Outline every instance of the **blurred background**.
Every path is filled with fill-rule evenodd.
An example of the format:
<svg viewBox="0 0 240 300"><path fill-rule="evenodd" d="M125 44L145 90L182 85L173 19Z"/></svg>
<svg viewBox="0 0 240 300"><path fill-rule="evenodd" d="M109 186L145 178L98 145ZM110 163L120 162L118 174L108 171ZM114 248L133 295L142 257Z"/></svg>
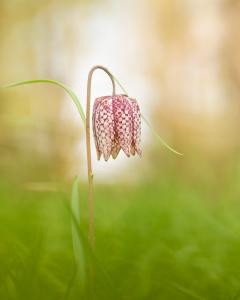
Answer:
<svg viewBox="0 0 240 300"><path fill-rule="evenodd" d="M157 144L150 131L143 125L143 136L144 154L142 160L136 159L127 160L122 153L121 159L108 164L93 162L99 180L124 179L125 169L132 170L131 178L141 174L159 172L159 165L164 177L166 172L178 170L181 176L198 177L204 167L204 177L208 173L212 180L218 180L238 164L239 140L237 131L239 116L239 53L238 33L239 5L237 1L202 1L198 0L190 1L121 1L23 1L1 1L0 59L1 63L0 83L4 84L19 80L41 78L49 78L61 81L72 87L80 97L82 104L85 107L87 73L94 64L102 64L109 68L119 79L130 95L137 98L141 105L142 112L146 115L162 137L177 149L185 154L184 159L178 159ZM34 171L37 181L54 180L64 180L78 174L85 176L85 159L84 134L81 122L75 108L63 91L56 87L45 85L34 85L1 92L1 110L0 161L1 173L13 179L14 174L25 180L31 180ZM111 93L111 85L105 74L98 71L95 75L93 85L93 97ZM133 171L136 167L145 171L137 174ZM95 148L92 154L95 160Z"/></svg>
<svg viewBox="0 0 240 300"><path fill-rule="evenodd" d="M92 151L96 190L96 213L98 252L112 279L119 283L115 296L98 295L96 299L194 299L239 299L239 259L236 253L240 250L239 198L240 194L240 140L239 136L240 110L240 2L236 0L63 0L35 1L31 0L0 0L0 85L22 80L46 78L58 80L70 86L79 96L85 109L87 72L97 63L106 66L120 81L131 96L138 99L142 112L161 136L184 156L178 157L168 151L156 140L147 126L142 124L143 157L126 158L122 153L116 161L97 161L93 142ZM86 199L86 154L84 129L76 109L64 92L57 87L43 84L0 90L0 192L2 245L0 249L2 261L10 261L0 273L3 300L19 295L25 299L34 293L36 299L43 299L38 286L46 287L44 297L48 299L65 299L72 296L63 282L68 282L74 265L70 231L66 230L69 217L61 218L65 210L61 203L70 198L70 184L74 175L81 175L82 202ZM44 254L50 261L55 260L67 272L59 279L60 270L45 266L52 275L43 274L37 269L39 286L35 281L34 290L26 292L29 281L21 288L13 288L16 276L8 277L12 269L19 273L16 254L22 246L26 257L32 252L30 245L39 230L44 236L48 226L53 227L47 242L51 247ZM111 93L111 85L108 77L102 71L96 71L93 82L93 98ZM104 250L113 248L114 252L111 260ZM83 204L83 222L87 223L86 208ZM198 282L194 276L201 277L203 281ZM71 267L66 268L69 259Z"/></svg>

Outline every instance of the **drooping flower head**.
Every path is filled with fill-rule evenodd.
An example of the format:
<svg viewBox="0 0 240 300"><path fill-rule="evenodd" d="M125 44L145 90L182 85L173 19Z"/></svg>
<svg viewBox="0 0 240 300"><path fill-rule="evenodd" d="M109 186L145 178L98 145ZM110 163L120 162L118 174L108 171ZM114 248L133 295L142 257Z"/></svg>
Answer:
<svg viewBox="0 0 240 300"><path fill-rule="evenodd" d="M97 153L98 160L103 156L106 162L111 155L115 160L121 148L127 156L134 155L136 153L141 157L141 116L139 106L136 100L131 98L126 95L115 95L111 96L104 96L96 99L93 108L93 131Z"/></svg>

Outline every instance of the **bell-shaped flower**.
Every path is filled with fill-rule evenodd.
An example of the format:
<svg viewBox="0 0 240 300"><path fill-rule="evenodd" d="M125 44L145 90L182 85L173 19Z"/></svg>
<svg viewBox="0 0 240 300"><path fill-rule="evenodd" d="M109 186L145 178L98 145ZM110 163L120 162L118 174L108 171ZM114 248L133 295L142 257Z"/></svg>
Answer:
<svg viewBox="0 0 240 300"><path fill-rule="evenodd" d="M134 155L136 153L141 157L141 116L139 106L136 100L131 98L126 95L115 95L111 96L104 96L96 99L93 108L93 131L97 154L98 159L100 159L102 154L106 162L111 155L115 159L118 155L119 151L122 149L127 156Z"/></svg>

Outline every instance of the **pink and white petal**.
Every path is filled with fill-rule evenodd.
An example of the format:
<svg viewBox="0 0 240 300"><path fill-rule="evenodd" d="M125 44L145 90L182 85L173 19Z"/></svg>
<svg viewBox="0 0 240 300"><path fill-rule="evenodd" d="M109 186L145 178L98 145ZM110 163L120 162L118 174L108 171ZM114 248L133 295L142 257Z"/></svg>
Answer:
<svg viewBox="0 0 240 300"><path fill-rule="evenodd" d="M97 122L98 118L99 111L97 110L96 109L93 115L93 130L94 140L96 148L97 155L97 159L100 160L102 152L101 154L101 152L99 146L98 138L97 133L98 130L96 129L99 127L98 120Z"/></svg>
<svg viewBox="0 0 240 300"><path fill-rule="evenodd" d="M126 96L121 95L117 95L113 97L113 108L114 118L116 129L116 133L118 138L118 142L120 146L127 156L129 157L131 153L130 150L132 142L132 109Z"/></svg>
<svg viewBox="0 0 240 300"><path fill-rule="evenodd" d="M131 103L133 115L133 135L132 146L138 154L140 157L142 153L141 144L141 115L139 106L136 100L134 99L129 98L129 99Z"/></svg>
<svg viewBox="0 0 240 300"><path fill-rule="evenodd" d="M98 160L100 159L101 155L98 144L96 130L97 125L96 121L97 107L96 102L98 102L98 99L96 99L94 105L93 113L92 118L93 133L94 139L97 155Z"/></svg>
<svg viewBox="0 0 240 300"><path fill-rule="evenodd" d="M114 122L112 104L112 100L110 96L105 98L99 103L96 113L96 118L95 122L97 126L95 126L97 141L97 143L100 153L102 153L106 161L108 160L111 154L112 147L112 143L114 139Z"/></svg>
<svg viewBox="0 0 240 300"><path fill-rule="evenodd" d="M102 152L101 151L99 147L97 131L97 127L98 129L100 125L99 124L98 118L100 111L99 112L99 107L100 103L108 96L104 96L102 97L96 98L94 102L92 118L92 122L93 130L94 140L96 148L97 156L98 160L100 160Z"/></svg>

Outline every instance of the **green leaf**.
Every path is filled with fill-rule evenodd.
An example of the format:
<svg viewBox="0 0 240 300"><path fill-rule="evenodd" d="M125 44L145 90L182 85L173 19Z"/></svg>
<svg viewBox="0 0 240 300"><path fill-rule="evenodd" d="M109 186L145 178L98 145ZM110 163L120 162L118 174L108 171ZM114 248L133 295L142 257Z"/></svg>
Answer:
<svg viewBox="0 0 240 300"><path fill-rule="evenodd" d="M72 188L71 201L71 208L72 214L71 225L72 239L73 247L73 251L76 263L77 269L76 274L77 272L77 275L80 279L80 283L81 287L84 291L85 287L86 279L86 271L84 251L84 241L82 241L78 228L80 228L80 213L79 196L78 187L79 179L80 178L76 177L73 182Z"/></svg>
<svg viewBox="0 0 240 300"><path fill-rule="evenodd" d="M177 155L182 156L183 156L183 154L177 151L167 144L164 140L153 128L148 120L141 114L141 116L144 121L148 127L149 127L153 134L163 146L164 146L170 151ZM112 75L114 79L119 86L122 90L124 93L124 94L128 95L128 94L127 90L123 87L119 80L114 76Z"/></svg>
<svg viewBox="0 0 240 300"><path fill-rule="evenodd" d="M117 77L116 79L116 77L112 75L114 79L115 82L117 83L124 93L124 94L128 95L127 91L126 90L123 86L118 79Z"/></svg>
<svg viewBox="0 0 240 300"><path fill-rule="evenodd" d="M153 128L148 120L141 114L141 116L144 121L150 129L155 137L157 138L160 143L164 145L167 149L177 155L182 156L183 156L183 154L177 151L167 144L168 143L164 141L161 137Z"/></svg>
<svg viewBox="0 0 240 300"><path fill-rule="evenodd" d="M57 85L64 89L71 98L76 106L79 112L81 118L84 124L85 127L86 125L86 119L84 111L80 102L78 98L74 92L68 87L64 84L60 82L54 80L44 79L39 79L37 80L31 80L15 82L5 86L2 86L2 88L8 88L15 87L23 85L39 83L48 83L52 84ZM163 146L164 146L170 151L177 155L182 156L183 156L183 154L177 151L170 146L168 144L153 128L148 120L141 114L142 118L148 127L149 127L153 134ZM125 94L128 94L126 90L115 76L112 75L114 79L121 89L122 89Z"/></svg>
<svg viewBox="0 0 240 300"><path fill-rule="evenodd" d="M72 188L71 203L72 236L73 248L77 269L76 272L76 276L81 280L80 284L81 290L81 294L90 297L93 292L93 288L95 284L95 276L99 276L101 279L101 284L113 294L115 294L115 290L111 279L109 275L105 269L96 256L93 249L81 228L80 224L81 218L79 201L78 184L80 178L76 177L73 182ZM71 280L70 285L72 285L73 280ZM70 289L68 286L68 290ZM69 294L69 292L66 293Z"/></svg>
<svg viewBox="0 0 240 300"><path fill-rule="evenodd" d="M79 112L81 118L84 124L85 127L86 123L86 119L84 111L80 102L77 96L76 95L69 87L62 83L54 80L44 79L38 79L36 80L32 80L20 81L3 86L1 87L4 88L10 88L19 86L32 84L39 83L47 83L56 85L64 89L71 98L76 106Z"/></svg>
<svg viewBox="0 0 240 300"><path fill-rule="evenodd" d="M71 207L74 218L75 218L78 225L79 227L80 225L80 212L79 197L78 186L79 182L79 178L77 175L74 179L72 186L71 201Z"/></svg>

